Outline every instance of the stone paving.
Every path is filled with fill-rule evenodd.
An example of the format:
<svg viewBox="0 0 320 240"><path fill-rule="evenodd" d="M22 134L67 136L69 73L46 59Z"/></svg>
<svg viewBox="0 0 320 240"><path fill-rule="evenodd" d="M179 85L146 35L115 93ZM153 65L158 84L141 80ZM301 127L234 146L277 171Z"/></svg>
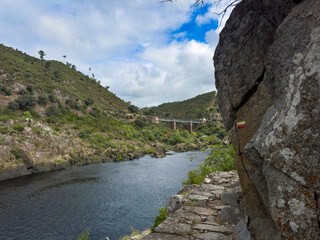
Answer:
<svg viewBox="0 0 320 240"><path fill-rule="evenodd" d="M169 212L169 217L161 224L156 228L154 232L142 237L143 240L218 240L241 239L251 239L250 234L246 227L247 223L244 212L245 205L237 173L233 172L216 172L208 176L201 185L189 185L182 189L178 194L171 197L166 206Z"/></svg>

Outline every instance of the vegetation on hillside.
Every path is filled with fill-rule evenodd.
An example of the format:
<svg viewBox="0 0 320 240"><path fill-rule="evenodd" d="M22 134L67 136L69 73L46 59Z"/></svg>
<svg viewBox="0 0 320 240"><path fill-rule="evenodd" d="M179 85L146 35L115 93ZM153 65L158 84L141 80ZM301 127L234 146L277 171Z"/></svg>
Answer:
<svg viewBox="0 0 320 240"><path fill-rule="evenodd" d="M160 158L168 150L182 151L199 149L225 137L226 133L224 129L211 122L199 127L190 135L185 126L178 126L179 130L173 131L167 123L154 124L135 106L125 102L117 97L106 88L102 87L94 77L89 77L75 70L77 68L69 63L64 64L56 61L46 61L44 52L39 51L40 60L13 49L0 45L0 154L3 160L0 164L0 173L6 169L15 168L30 169L35 172L63 168L76 164L81 165L96 162L129 160L140 157L146 153ZM202 99L205 95L201 97L195 99Z"/></svg>
<svg viewBox="0 0 320 240"><path fill-rule="evenodd" d="M194 119L204 118L208 119L213 118L213 115L218 112L217 97L215 91L202 94L190 99L182 101L166 103L160 105L155 107L146 108L142 109L145 114L157 116L165 118L171 118Z"/></svg>

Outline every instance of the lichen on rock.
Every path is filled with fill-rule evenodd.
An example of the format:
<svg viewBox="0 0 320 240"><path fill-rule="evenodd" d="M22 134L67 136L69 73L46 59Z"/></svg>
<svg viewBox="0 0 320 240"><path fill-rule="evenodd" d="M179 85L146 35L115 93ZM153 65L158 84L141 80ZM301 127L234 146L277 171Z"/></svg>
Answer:
<svg viewBox="0 0 320 240"><path fill-rule="evenodd" d="M287 0L272 2L266 0L258 1L245 0L236 6L220 36L220 41L214 56L216 83L219 94L219 106L231 140L237 152L236 162L241 184L245 194L251 230L258 239L316 239L320 237L319 214L320 174L320 145L319 141L320 129L319 123L320 101L320 2L316 0L293 1ZM236 129L236 122L246 121L246 129ZM269 226L268 230L260 225Z"/></svg>

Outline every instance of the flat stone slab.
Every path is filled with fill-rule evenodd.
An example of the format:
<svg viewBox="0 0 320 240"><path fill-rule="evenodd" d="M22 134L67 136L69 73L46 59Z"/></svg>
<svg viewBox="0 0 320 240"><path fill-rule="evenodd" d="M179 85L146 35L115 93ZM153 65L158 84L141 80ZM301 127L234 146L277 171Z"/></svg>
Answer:
<svg viewBox="0 0 320 240"><path fill-rule="evenodd" d="M155 229L154 231L158 233L167 233L172 234L183 235L188 233L191 231L191 227L189 224L181 223L170 217L171 218L168 218L156 228Z"/></svg>
<svg viewBox="0 0 320 240"><path fill-rule="evenodd" d="M191 201L202 201L210 199L208 198L210 197L199 195L190 195L189 198Z"/></svg>
<svg viewBox="0 0 320 240"><path fill-rule="evenodd" d="M192 212L199 215L209 216L213 214L214 212L214 211L208 208L199 207L185 206L181 208L183 209L181 210Z"/></svg>
<svg viewBox="0 0 320 240"><path fill-rule="evenodd" d="M179 220L180 221L198 222L201 222L201 216L191 211L185 211L185 209L180 208L176 212L175 211L171 217Z"/></svg>
<svg viewBox="0 0 320 240"><path fill-rule="evenodd" d="M222 234L213 232L208 232L210 233L206 233L198 234L194 235L195 239L198 240L229 240L230 238Z"/></svg>
<svg viewBox="0 0 320 240"><path fill-rule="evenodd" d="M197 230L208 231L212 232L216 232L226 234L232 234L234 229L232 227L220 226L216 226L205 224L197 224L193 226L192 229Z"/></svg>
<svg viewBox="0 0 320 240"><path fill-rule="evenodd" d="M151 234L146 236L141 239L144 240L187 240L189 239L180 236L168 234L160 233L153 233Z"/></svg>

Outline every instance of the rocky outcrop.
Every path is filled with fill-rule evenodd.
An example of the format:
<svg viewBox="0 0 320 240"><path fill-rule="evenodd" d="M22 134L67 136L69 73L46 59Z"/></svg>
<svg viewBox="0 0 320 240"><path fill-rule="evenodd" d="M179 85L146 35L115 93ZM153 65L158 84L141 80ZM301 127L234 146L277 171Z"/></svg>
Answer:
<svg viewBox="0 0 320 240"><path fill-rule="evenodd" d="M260 239L319 239L320 202L320 144L319 140L320 132L319 120L320 112L320 0L287 0L275 1L263 0L259 1L243 0L233 11L224 29L220 35L220 40L214 57L216 84L219 94L219 106L232 143L237 151L236 164L247 205L247 212L249 216L248 226L255 238ZM237 123L245 121L245 128L237 128Z"/></svg>
<svg viewBox="0 0 320 240"><path fill-rule="evenodd" d="M167 204L166 208L169 213L169 217L155 229L153 233L141 238L144 240L156 240L160 239L181 240L209 240L213 239L220 240L227 240L232 237L239 240L250 240L251 236L245 224L234 226L239 222L247 222L244 210L244 199L236 172L217 172L207 176L201 185L190 185L181 190L178 194L171 197Z"/></svg>

